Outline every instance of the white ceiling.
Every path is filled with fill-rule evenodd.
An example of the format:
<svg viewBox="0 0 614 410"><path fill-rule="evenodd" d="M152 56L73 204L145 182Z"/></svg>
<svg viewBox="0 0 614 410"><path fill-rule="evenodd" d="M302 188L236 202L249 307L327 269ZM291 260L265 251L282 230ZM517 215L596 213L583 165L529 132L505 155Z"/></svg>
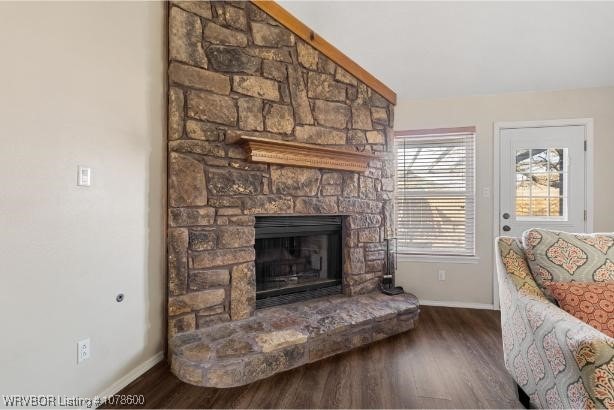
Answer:
<svg viewBox="0 0 614 410"><path fill-rule="evenodd" d="M282 5L298 18L394 90L400 99L419 99L529 91L566 89L614 85L614 2L402 2L380 1L351 2L341 1L281 1Z"/></svg>

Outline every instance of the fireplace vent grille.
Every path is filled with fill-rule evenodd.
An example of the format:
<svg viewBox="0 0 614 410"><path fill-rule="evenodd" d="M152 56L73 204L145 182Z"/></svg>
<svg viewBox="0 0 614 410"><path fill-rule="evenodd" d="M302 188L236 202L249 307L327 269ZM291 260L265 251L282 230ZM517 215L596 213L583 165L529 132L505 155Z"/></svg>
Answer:
<svg viewBox="0 0 614 410"><path fill-rule="evenodd" d="M271 307L284 304L293 303L310 299L333 295L342 293L342 285L337 285L318 289L314 289L307 292L301 292L276 296L263 299L257 299L256 304L256 309Z"/></svg>

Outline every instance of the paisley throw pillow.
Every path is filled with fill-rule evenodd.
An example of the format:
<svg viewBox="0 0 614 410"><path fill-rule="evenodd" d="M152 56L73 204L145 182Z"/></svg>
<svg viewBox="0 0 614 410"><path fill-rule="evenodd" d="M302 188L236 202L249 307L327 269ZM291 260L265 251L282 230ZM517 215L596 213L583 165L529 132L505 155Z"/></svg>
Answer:
<svg viewBox="0 0 614 410"><path fill-rule="evenodd" d="M614 233L602 233L590 234L570 233L540 229L531 229L524 232L522 236L522 242L526 257L533 276L538 284L547 295L552 296L545 284L549 282L609 282L614 280Z"/></svg>

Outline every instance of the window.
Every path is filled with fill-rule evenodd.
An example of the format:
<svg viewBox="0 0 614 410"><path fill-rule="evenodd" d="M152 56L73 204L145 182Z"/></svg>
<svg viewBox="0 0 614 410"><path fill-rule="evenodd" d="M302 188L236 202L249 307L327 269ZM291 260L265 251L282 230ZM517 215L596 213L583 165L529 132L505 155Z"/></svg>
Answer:
<svg viewBox="0 0 614 410"><path fill-rule="evenodd" d="M516 220L556 220L567 221L567 191L566 187L568 166L568 148L542 148L540 149L524 149L516 151L516 168L515 172L516 186Z"/></svg>
<svg viewBox="0 0 614 410"><path fill-rule="evenodd" d="M396 133L397 175L396 209L397 215L397 245L399 254L449 256L475 256L475 231L474 227L475 213L475 127L464 127L452 129L405 131Z"/></svg>

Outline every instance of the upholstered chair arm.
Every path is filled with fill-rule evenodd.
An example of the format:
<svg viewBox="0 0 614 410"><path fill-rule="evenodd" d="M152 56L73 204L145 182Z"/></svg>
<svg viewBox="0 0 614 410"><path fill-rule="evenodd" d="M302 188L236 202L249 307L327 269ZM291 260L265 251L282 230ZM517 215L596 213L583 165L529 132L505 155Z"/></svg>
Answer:
<svg viewBox="0 0 614 410"><path fill-rule="evenodd" d="M547 299L532 278L521 248L515 238L499 238L496 244L497 265L501 302L501 315L505 365L514 379L529 396L533 406L540 408L614 408L614 340L559 308Z"/></svg>

